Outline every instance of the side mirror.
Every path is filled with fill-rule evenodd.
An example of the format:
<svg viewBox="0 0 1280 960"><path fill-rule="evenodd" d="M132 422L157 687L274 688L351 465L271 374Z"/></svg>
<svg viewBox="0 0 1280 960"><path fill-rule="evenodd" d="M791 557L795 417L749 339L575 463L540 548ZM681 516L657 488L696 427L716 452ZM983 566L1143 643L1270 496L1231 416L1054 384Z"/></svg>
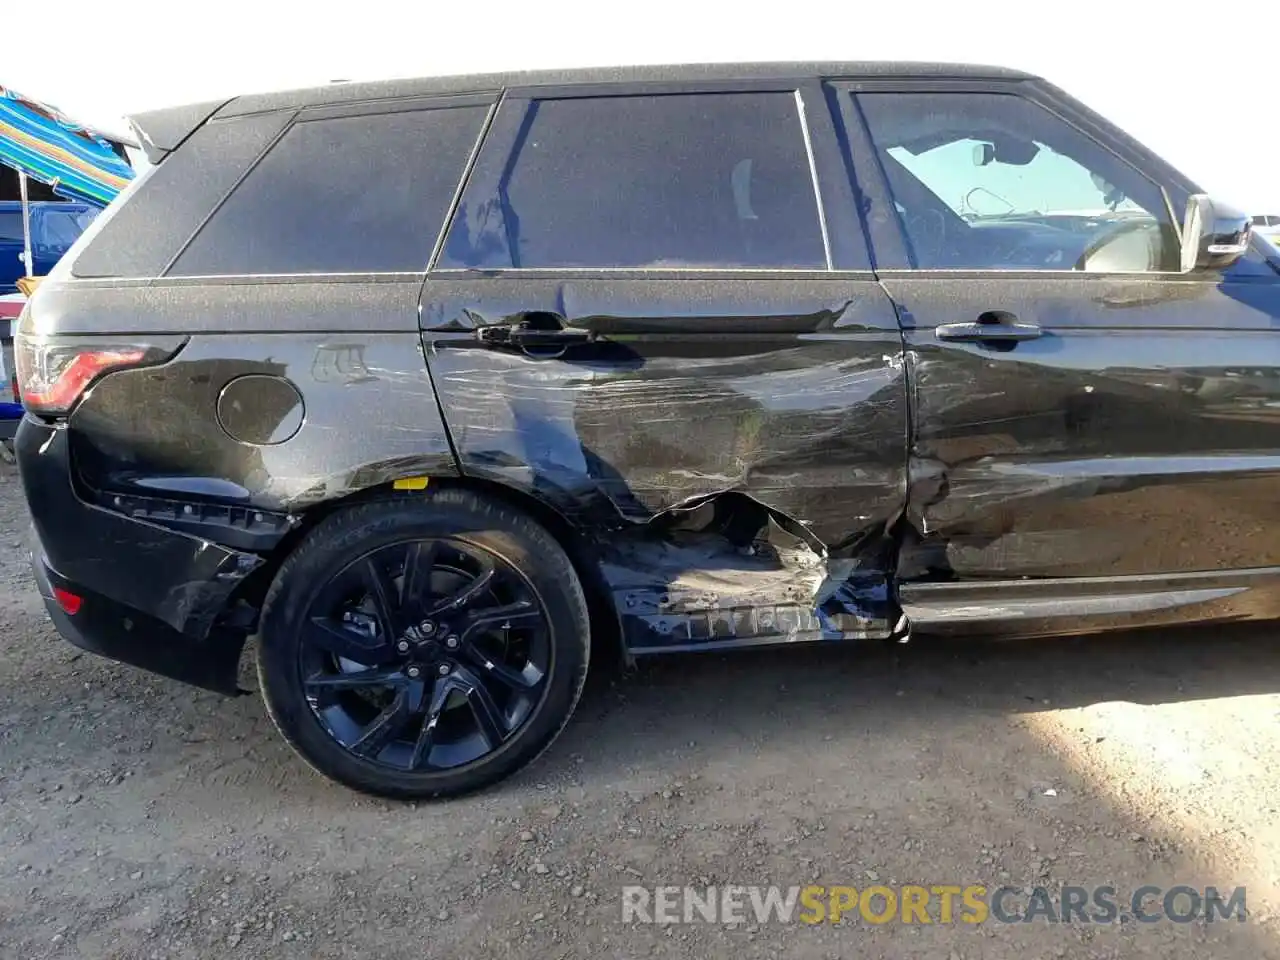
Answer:
<svg viewBox="0 0 1280 960"><path fill-rule="evenodd" d="M1215 204L1206 194L1193 194L1188 200L1182 231L1181 273L1205 270L1223 270L1239 260L1249 249L1252 230L1251 217L1237 210L1221 204Z"/></svg>

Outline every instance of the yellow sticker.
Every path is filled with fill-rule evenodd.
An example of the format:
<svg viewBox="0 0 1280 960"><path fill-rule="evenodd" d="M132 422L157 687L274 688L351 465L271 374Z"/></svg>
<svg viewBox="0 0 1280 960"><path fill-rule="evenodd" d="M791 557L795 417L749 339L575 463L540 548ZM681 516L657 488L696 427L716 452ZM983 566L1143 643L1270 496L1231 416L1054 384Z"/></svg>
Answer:
<svg viewBox="0 0 1280 960"><path fill-rule="evenodd" d="M415 476L396 479L393 484L394 490L420 490L425 489L428 485L428 477L424 476Z"/></svg>

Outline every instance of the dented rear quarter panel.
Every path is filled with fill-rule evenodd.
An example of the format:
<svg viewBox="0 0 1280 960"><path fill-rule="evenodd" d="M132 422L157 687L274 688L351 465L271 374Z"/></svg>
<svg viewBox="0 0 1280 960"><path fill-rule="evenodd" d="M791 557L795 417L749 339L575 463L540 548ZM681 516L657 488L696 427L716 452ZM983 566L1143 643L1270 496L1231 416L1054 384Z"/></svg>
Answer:
<svg viewBox="0 0 1280 960"><path fill-rule="evenodd" d="M82 481L93 489L139 495L211 498L289 514L412 474L452 476L458 473L423 359L416 311L419 277L380 277L259 279L255 282L171 280L145 284L75 281L41 290L27 321L31 334L78 338L117 330L125 341L180 336L183 346L167 364L109 374L89 390L68 421L73 458ZM303 399L296 405L261 391L250 391L239 421L272 442L251 445L229 435L216 414L220 395L230 382L247 375L281 378L295 384Z"/></svg>

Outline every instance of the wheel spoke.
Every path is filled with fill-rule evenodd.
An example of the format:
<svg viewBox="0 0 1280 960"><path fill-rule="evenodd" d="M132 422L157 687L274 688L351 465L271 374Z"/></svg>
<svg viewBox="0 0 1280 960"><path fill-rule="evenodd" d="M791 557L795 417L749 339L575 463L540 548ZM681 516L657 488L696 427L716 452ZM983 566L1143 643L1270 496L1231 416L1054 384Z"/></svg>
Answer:
<svg viewBox="0 0 1280 960"><path fill-rule="evenodd" d="M374 608L382 638L388 640L398 633L391 596L393 587L383 568L379 565L374 556L364 558L361 569L362 580Z"/></svg>
<svg viewBox="0 0 1280 960"><path fill-rule="evenodd" d="M481 570L473 579L449 597L439 602L426 615L432 617L462 609L482 594L491 584L495 576L495 570L492 560L486 555L481 555L476 558L481 563Z"/></svg>
<svg viewBox="0 0 1280 960"><path fill-rule="evenodd" d="M425 702L428 686L422 679L407 679L407 708L411 713L420 714L426 709Z"/></svg>
<svg viewBox="0 0 1280 960"><path fill-rule="evenodd" d="M409 762L409 770L415 770L420 769L427 765L434 742L435 729L439 719L438 715L425 717L421 729L415 742L414 749Z"/></svg>
<svg viewBox="0 0 1280 960"><path fill-rule="evenodd" d="M469 645L465 651L468 658L474 663L482 678L492 678L513 689L520 690L530 690L537 686L546 675L532 663L528 663L521 669L495 662L473 645Z"/></svg>
<svg viewBox="0 0 1280 960"><path fill-rule="evenodd" d="M318 692L327 691L337 692L356 689L381 688L400 685L405 678L400 670L369 669L355 672L316 676L306 680L304 684L308 692L314 691Z"/></svg>
<svg viewBox="0 0 1280 960"><path fill-rule="evenodd" d="M419 614L425 610L431 584L432 572L438 551L438 541L414 541L407 546L403 580L400 595L400 615L404 625L420 619Z"/></svg>
<svg viewBox="0 0 1280 960"><path fill-rule="evenodd" d="M486 742L488 750L493 750L506 738L508 731L508 724L483 681L461 668L457 677L464 690L468 704L476 720L479 731Z"/></svg>
<svg viewBox="0 0 1280 960"><path fill-rule="evenodd" d="M338 656L361 664L375 665L387 662L391 659L391 645L383 638L373 640L350 626L333 620L326 616L317 616L308 621L303 634L303 641Z"/></svg>
<svg viewBox="0 0 1280 960"><path fill-rule="evenodd" d="M537 607L529 601L520 601L476 612L470 619L462 633L460 638L464 644L488 628L505 628L509 625L513 625L541 619L541 615Z"/></svg>
<svg viewBox="0 0 1280 960"><path fill-rule="evenodd" d="M397 693L393 701L372 721L365 728L357 739L350 745L350 749L357 754L370 759L375 759L388 744L395 740L396 736L403 730L411 716L407 708L407 692L402 688Z"/></svg>
<svg viewBox="0 0 1280 960"><path fill-rule="evenodd" d="M353 593L359 591L362 586L362 578L359 570L353 567L347 567L322 587L313 601L313 608L327 613L332 611L345 601L349 601Z"/></svg>
<svg viewBox="0 0 1280 960"><path fill-rule="evenodd" d="M445 678L436 684L432 694L431 702L424 717L421 729L415 743L409 764L411 770L419 769L426 765L433 745L436 728L442 712L450 694L456 686L452 678Z"/></svg>

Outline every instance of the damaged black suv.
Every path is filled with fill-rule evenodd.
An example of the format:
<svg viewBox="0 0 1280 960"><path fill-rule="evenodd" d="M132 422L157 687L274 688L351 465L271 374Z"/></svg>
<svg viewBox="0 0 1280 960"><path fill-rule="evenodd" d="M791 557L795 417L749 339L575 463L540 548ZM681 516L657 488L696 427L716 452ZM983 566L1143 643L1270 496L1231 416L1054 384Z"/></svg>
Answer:
<svg viewBox="0 0 1280 960"><path fill-rule="evenodd" d="M38 292L21 320L17 351L25 407L16 450L36 532L35 574L57 628L74 644L196 685L234 694L245 640L256 635L259 679L270 713L292 745L320 771L354 787L400 798L450 795L494 782L537 756L570 718L594 651L626 656L817 640L902 639L910 630L1035 636L1184 621L1274 617L1280 609L1280 270L1275 249L1251 238L1247 217L1212 202L1188 179L1075 100L1037 78L999 69L913 64L764 64L581 71L336 85L166 110L136 118L151 165L90 229Z"/></svg>

